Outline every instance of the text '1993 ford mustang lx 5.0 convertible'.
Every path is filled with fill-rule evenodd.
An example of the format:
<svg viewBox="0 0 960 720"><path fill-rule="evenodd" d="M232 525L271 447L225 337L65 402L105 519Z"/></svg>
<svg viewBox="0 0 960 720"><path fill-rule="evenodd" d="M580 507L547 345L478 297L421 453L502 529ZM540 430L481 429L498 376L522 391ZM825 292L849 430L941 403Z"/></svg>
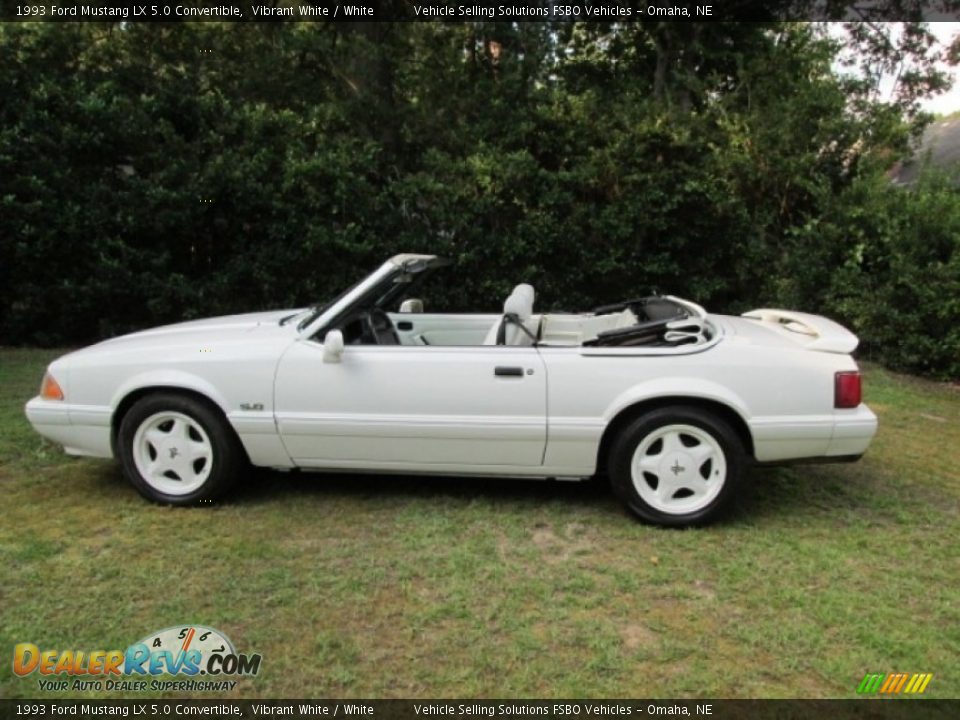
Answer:
<svg viewBox="0 0 960 720"><path fill-rule="evenodd" d="M670 296L637 299L583 313L535 313L533 287L517 284L497 314L425 313L423 300L411 296L425 278L447 264L432 255L397 255L330 303L296 311L266 312L181 323L115 338L59 358L50 365L39 394L25 408L34 429L75 455L118 458L127 477L145 497L164 503L191 504L220 496L248 463L267 468L577 479L606 471L618 496L640 519L678 527L710 521L736 496L746 465L802 460L845 461L862 456L877 429L876 417L861 401L861 377L851 356L858 339L838 324L819 316L773 309L756 310L737 317L708 314L697 304Z"/></svg>

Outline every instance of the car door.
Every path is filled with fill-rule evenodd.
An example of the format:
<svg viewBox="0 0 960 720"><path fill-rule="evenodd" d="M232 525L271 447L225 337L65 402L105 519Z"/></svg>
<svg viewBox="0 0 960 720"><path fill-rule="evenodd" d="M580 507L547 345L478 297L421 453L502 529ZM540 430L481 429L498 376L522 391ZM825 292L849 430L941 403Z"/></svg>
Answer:
<svg viewBox="0 0 960 720"><path fill-rule="evenodd" d="M304 339L293 344L280 360L275 383L276 424L290 456L301 467L391 469L416 471L465 472L541 465L546 443L546 379L544 363L536 349L520 347L456 347L347 345L338 362L324 362L322 343Z"/></svg>

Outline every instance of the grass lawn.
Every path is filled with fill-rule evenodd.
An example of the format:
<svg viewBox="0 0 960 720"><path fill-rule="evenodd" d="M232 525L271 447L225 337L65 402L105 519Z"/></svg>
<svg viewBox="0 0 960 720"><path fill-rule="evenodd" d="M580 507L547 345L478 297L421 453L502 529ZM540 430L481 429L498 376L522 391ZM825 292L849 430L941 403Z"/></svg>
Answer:
<svg viewBox="0 0 960 720"><path fill-rule="evenodd" d="M881 418L881 431L866 458L859 464L756 471L752 488L728 521L707 529L669 532L633 521L601 484L259 473L221 505L200 509L159 508L140 499L112 462L72 459L31 432L22 412L54 351L0 349L0 651L0 697L38 697L37 673L24 680L12 675L12 646L20 641L58 649L122 649L153 631L180 623L199 623L223 630L241 652L263 653L261 676L240 681L231 697L852 697L865 672L933 672L927 697L960 696L960 389L868 368L865 397Z"/></svg>

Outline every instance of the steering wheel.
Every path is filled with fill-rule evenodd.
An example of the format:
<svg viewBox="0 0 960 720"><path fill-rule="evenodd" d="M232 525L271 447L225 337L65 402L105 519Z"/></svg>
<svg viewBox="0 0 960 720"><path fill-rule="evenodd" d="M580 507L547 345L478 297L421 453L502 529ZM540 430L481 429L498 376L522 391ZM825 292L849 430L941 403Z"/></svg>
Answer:
<svg viewBox="0 0 960 720"><path fill-rule="evenodd" d="M385 311L379 308L374 308L367 312L364 318L367 333L375 344L386 345L397 345L401 344L400 339L393 324L388 315Z"/></svg>

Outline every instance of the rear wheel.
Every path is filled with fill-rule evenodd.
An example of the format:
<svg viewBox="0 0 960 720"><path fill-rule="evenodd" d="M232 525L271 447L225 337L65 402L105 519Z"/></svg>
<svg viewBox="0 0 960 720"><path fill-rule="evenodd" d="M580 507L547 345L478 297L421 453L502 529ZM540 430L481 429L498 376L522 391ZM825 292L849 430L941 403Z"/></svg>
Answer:
<svg viewBox="0 0 960 720"><path fill-rule="evenodd" d="M166 504L189 505L217 498L230 487L242 471L244 463L243 449L221 415L194 397L159 392L139 400L125 415L120 426L118 438L118 453L124 473L133 486L147 499Z"/></svg>
<svg viewBox="0 0 960 720"><path fill-rule="evenodd" d="M726 509L740 487L744 463L744 452L740 439L726 421L699 408L682 406L673 406L655 410L638 418L623 431L613 444L610 460L610 475L615 492L634 514L646 521L659 525L677 527L705 524L712 521Z"/></svg>

